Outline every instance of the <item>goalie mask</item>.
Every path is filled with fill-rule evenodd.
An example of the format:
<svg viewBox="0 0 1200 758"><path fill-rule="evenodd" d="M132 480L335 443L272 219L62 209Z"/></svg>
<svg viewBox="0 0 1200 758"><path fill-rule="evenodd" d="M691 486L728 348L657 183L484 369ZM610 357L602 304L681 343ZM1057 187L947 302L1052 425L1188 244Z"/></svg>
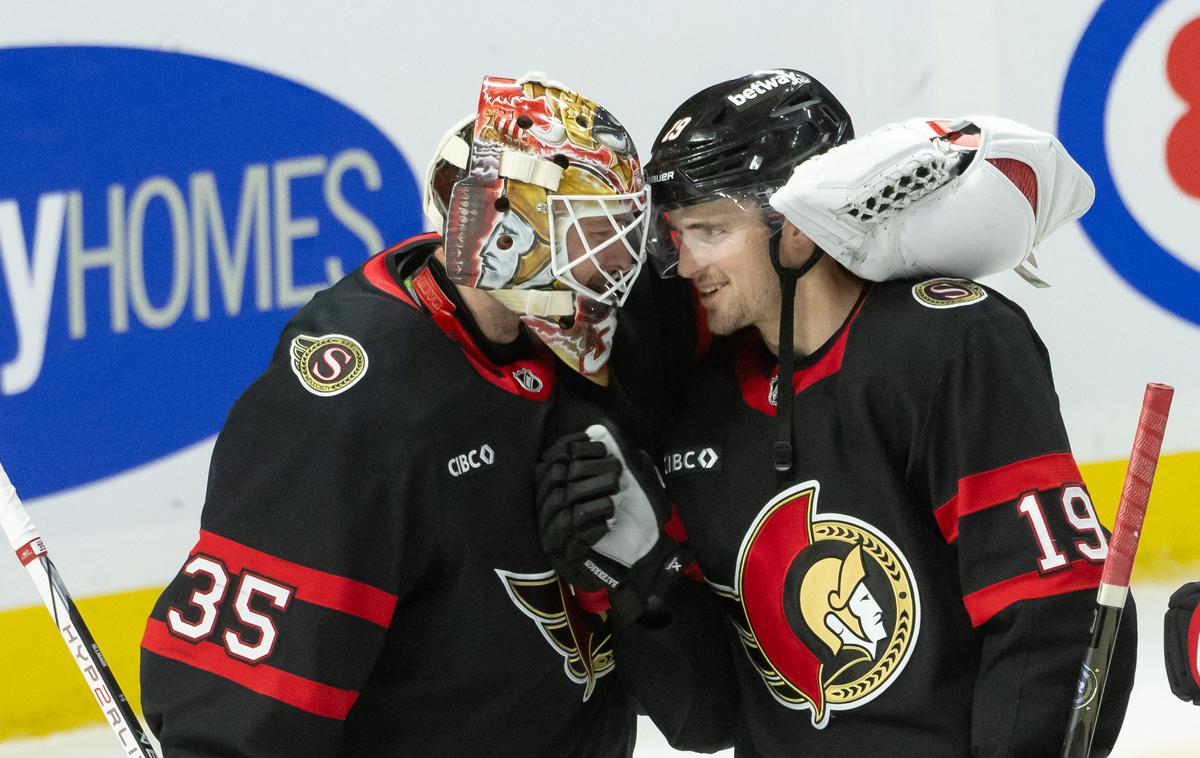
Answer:
<svg viewBox="0 0 1200 758"><path fill-rule="evenodd" d="M645 232L649 217L649 195L632 140L622 126L602 107L555 82L485 78L475 118L451 131L440 145L426 180L426 212L435 225L443 226L447 275L455 283L486 290L515 313L573 369L602 385L606 380L606 363L615 323L613 308L624 303L645 259Z"/></svg>

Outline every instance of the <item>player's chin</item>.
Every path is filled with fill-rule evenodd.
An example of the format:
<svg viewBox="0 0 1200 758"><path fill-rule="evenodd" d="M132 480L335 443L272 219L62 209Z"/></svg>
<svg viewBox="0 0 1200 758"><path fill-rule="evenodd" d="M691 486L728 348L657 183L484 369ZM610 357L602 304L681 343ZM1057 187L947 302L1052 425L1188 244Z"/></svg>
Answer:
<svg viewBox="0 0 1200 758"><path fill-rule="evenodd" d="M738 314L716 308L706 308L708 330L713 334L719 336L726 336L732 334L747 325L744 319L738 318Z"/></svg>

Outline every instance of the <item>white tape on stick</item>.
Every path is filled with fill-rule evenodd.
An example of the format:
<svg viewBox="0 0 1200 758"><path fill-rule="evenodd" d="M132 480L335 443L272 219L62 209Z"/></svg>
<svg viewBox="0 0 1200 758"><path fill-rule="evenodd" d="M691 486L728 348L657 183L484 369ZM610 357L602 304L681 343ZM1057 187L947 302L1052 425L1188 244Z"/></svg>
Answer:
<svg viewBox="0 0 1200 758"><path fill-rule="evenodd" d="M18 497L15 489L2 465L0 465L0 527L3 528L13 550L18 551L33 542L38 541L38 535L29 515ZM26 562L22 557L22 563Z"/></svg>

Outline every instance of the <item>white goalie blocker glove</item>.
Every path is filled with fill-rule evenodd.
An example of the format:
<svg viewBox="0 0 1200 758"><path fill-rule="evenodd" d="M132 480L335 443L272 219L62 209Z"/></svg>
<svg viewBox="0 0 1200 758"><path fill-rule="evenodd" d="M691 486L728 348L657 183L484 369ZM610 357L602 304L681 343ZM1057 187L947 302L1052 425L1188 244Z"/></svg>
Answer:
<svg viewBox="0 0 1200 758"><path fill-rule="evenodd" d="M940 275L973 279L1011 268L1036 287L1048 286L1035 272L1034 248L1052 231L1084 214L1096 195L1091 180L1054 136L1001 117L972 115L956 120L914 118L891 124L832 149L799 165L786 185L772 195L770 204L850 272L872 281Z"/></svg>

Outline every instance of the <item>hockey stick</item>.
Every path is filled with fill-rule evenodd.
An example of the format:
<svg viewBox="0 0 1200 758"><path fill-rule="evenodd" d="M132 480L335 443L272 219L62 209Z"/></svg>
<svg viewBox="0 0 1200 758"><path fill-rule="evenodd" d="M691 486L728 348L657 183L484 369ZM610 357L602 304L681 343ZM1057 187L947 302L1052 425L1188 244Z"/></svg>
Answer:
<svg viewBox="0 0 1200 758"><path fill-rule="evenodd" d="M1167 385L1152 383L1147 385L1111 539L1099 587L1090 643L1084 657L1062 753L1063 758L1088 758L1128 590L1130 577L1157 464L1174 388Z"/></svg>
<svg viewBox="0 0 1200 758"><path fill-rule="evenodd" d="M144 758L159 758L149 738L133 713L106 660L100 651L54 565L49 558L46 548L1 464L0 467L0 523L20 561L27 571L86 682L127 756L140 756Z"/></svg>

